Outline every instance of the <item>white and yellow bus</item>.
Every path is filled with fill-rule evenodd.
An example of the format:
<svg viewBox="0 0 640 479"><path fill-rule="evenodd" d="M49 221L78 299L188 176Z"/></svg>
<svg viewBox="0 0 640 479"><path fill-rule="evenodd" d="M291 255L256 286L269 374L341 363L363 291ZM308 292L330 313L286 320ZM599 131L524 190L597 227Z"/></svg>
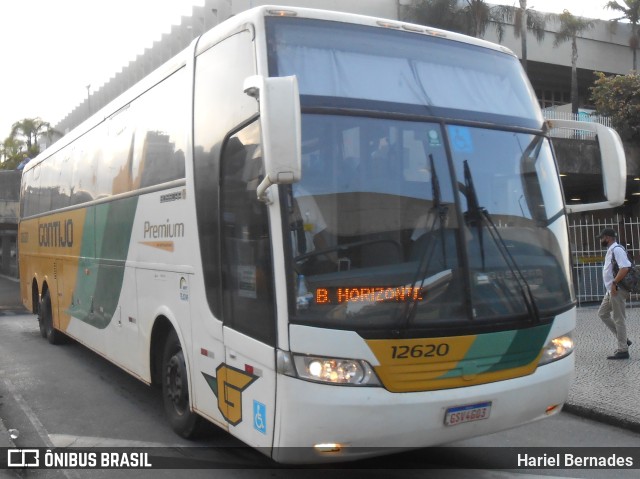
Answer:
<svg viewBox="0 0 640 479"><path fill-rule="evenodd" d="M565 206L548 128L517 58L508 49L476 39L415 25L341 13L295 8L260 7L237 15L196 39L190 46L29 163L23 174L19 257L22 302L37 314L42 335L54 344L68 335L148 384L161 384L167 416L175 432L189 438L204 418L281 462L300 462L353 459L392 450L424 447L502 430L558 413L566 399L573 373L575 310ZM611 207L623 202L626 167L620 140L611 129L568 122L558 126L598 130L607 198L582 208Z"/></svg>

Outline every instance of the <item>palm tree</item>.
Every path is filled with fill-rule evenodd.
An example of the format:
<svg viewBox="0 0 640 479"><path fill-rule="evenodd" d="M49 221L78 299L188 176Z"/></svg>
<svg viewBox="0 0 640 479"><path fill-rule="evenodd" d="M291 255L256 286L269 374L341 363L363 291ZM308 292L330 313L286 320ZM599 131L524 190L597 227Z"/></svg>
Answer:
<svg viewBox="0 0 640 479"><path fill-rule="evenodd" d="M462 28L460 14L457 4L457 0L419 0L410 10L413 21L419 24L452 31L462 32Z"/></svg>
<svg viewBox="0 0 640 479"><path fill-rule="evenodd" d="M2 163L0 163L0 169L15 169L22 159L21 151L24 143L16 138L8 137L0 145L0 156L2 159Z"/></svg>
<svg viewBox="0 0 640 479"><path fill-rule="evenodd" d="M13 124L11 129L10 138L16 138L23 137L27 148L27 154L32 157L37 155L39 152L39 148L37 144L37 140L39 136L44 135L51 137L54 131L48 122L44 122L41 118L26 118Z"/></svg>
<svg viewBox="0 0 640 479"><path fill-rule="evenodd" d="M640 22L640 0L611 0L603 7L605 8L619 12L623 15L622 16L611 21L616 22L616 23L621 20L627 20L630 22L632 29L631 35L629 39L629 46L632 50L633 56L633 70L637 71L637 49L640 43L640 39L638 33L638 25Z"/></svg>
<svg viewBox="0 0 640 479"><path fill-rule="evenodd" d="M466 6L458 8L458 0L421 0L408 10L413 21L420 24L457 32L480 38L483 37L490 23L494 24L499 43L503 40L505 23L513 18L511 7L501 5L489 6L485 0L465 0Z"/></svg>
<svg viewBox="0 0 640 479"><path fill-rule="evenodd" d="M538 12L534 10L527 8L527 0L519 0L520 7L515 9L514 33L516 38L521 37L521 51L522 49L521 63L526 73L527 69L527 32L531 31L534 35L537 41L540 42L545 38L546 17Z"/></svg>
<svg viewBox="0 0 640 479"><path fill-rule="evenodd" d="M596 25L594 21L574 16L566 9L558 17L561 25L559 30L555 34L554 48L567 41L571 41L572 49L571 95L572 113L578 114L578 92L577 69L578 52L577 45L577 36L586 30L593 28Z"/></svg>
<svg viewBox="0 0 640 479"><path fill-rule="evenodd" d="M504 27L505 21L510 20L512 16L510 7L500 5L490 6L483 0L465 0L467 5L461 10L461 17L464 27L464 33L479 38L483 37L489 24L493 22L499 42L501 43L504 35Z"/></svg>

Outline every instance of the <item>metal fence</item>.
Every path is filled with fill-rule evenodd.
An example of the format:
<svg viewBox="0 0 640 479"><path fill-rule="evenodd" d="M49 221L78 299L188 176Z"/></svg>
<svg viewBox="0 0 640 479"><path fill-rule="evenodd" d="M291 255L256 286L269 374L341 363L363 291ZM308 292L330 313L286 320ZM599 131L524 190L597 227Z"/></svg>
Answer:
<svg viewBox="0 0 640 479"><path fill-rule="evenodd" d="M626 218L616 214L616 217L608 219L584 218L569 225L569 229L574 271L574 283L578 303L584 303L600 301L605 293L602 277L602 269L606 252L601 246L598 236L604 228L612 228L618 232L618 242L626 248L637 264L640 259L640 218ZM640 295L633 295L632 300L637 303Z"/></svg>
<svg viewBox="0 0 640 479"><path fill-rule="evenodd" d="M546 120L562 119L563 120L572 120L588 122L599 123L611 128L612 126L610 117L603 116L592 113L583 113L575 114L567 112L559 111L550 108L543 110L543 115ZM596 136L594 133L583 130L573 130L554 128L550 132L550 136L556 138L566 138L586 140L595 140Z"/></svg>

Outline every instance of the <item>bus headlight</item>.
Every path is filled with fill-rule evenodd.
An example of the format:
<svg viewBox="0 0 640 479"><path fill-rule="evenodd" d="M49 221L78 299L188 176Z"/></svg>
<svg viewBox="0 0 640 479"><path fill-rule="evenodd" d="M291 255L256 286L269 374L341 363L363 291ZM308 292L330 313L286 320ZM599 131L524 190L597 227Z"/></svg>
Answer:
<svg viewBox="0 0 640 479"><path fill-rule="evenodd" d="M294 361L295 367L298 377L313 381L341 385L364 386L380 386L380 382L372 368L366 361L360 360L322 357L298 355L294 355Z"/></svg>
<svg viewBox="0 0 640 479"><path fill-rule="evenodd" d="M572 353L575 347L575 345L571 332L564 335L553 339L543 348L542 355L539 362L539 366L547 364L563 358Z"/></svg>

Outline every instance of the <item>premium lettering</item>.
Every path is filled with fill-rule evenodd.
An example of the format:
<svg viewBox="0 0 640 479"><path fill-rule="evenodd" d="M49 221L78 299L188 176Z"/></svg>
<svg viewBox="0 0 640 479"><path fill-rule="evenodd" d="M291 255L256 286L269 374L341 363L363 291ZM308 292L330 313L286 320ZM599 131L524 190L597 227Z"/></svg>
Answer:
<svg viewBox="0 0 640 479"><path fill-rule="evenodd" d="M169 238L184 237L185 229L184 223L170 223L168 218L164 224L153 224L148 221L145 221L144 226L144 239L164 239Z"/></svg>

